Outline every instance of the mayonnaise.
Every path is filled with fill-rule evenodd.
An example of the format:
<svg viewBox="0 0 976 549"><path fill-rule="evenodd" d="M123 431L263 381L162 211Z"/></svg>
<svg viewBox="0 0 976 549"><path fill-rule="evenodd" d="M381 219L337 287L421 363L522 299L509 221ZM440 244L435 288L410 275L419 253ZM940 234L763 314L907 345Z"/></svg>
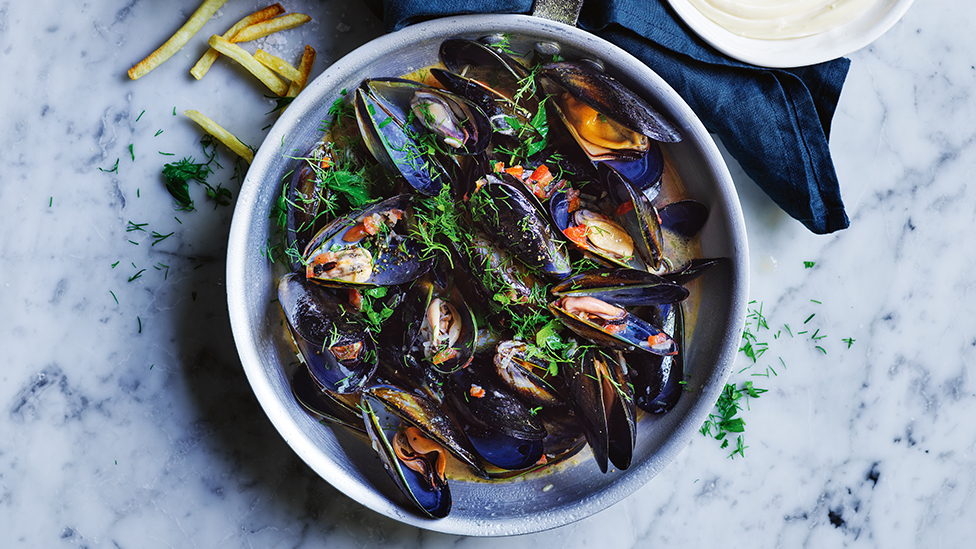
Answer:
<svg viewBox="0 0 976 549"><path fill-rule="evenodd" d="M687 1L709 19L733 33L750 38L774 40L796 38L813 35L825 32L850 22L862 14L878 0L689 0Z"/></svg>

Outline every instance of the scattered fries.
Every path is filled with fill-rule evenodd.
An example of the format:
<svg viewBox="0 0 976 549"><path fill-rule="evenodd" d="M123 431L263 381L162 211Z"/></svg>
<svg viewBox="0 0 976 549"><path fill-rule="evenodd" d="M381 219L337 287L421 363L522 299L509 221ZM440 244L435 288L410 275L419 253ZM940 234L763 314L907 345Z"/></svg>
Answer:
<svg viewBox="0 0 976 549"><path fill-rule="evenodd" d="M201 6L195 11L187 22L171 37L165 43L143 60L128 70L128 76L133 80L140 78L164 62L183 47L204 25L227 0L205 0Z"/></svg>
<svg viewBox="0 0 976 549"><path fill-rule="evenodd" d="M259 48L255 53L254 58L268 68L290 81L294 81L302 76L300 71L281 58L268 53Z"/></svg>
<svg viewBox="0 0 976 549"><path fill-rule="evenodd" d="M230 57L242 65L250 72L267 86L271 91L280 96L284 96L288 90L288 86L272 72L258 61L245 50L239 46L218 35L212 35L209 41L209 45L221 53Z"/></svg>
<svg viewBox="0 0 976 549"><path fill-rule="evenodd" d="M312 20L308 15L297 13L291 13L247 26L235 35L232 41L236 43L252 41L277 32L296 28Z"/></svg>
<svg viewBox="0 0 976 549"><path fill-rule="evenodd" d="M300 74L300 78L293 79L289 86L286 96L294 98L306 86L316 56L316 52L310 45L306 45L302 59L298 68Z"/></svg>
<svg viewBox="0 0 976 549"><path fill-rule="evenodd" d="M206 132L214 137L238 155L246 160L250 164L253 160L253 151L234 135L215 123L214 121L195 110L185 110L184 114L202 127Z"/></svg>
<svg viewBox="0 0 976 549"><path fill-rule="evenodd" d="M227 40L232 41L235 36L243 29L248 26L268 20L285 12L284 8L279 2L251 14L240 20L222 35ZM213 48L209 48L206 52L190 71L193 76L198 80L203 77L215 61L219 55L219 52Z"/></svg>

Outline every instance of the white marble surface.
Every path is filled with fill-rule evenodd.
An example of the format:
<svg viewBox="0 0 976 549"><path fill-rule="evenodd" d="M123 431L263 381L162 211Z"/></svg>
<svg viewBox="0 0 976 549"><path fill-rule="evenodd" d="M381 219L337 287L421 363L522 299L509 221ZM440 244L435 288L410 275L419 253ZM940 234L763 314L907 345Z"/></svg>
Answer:
<svg viewBox="0 0 976 549"><path fill-rule="evenodd" d="M0 541L2 547L495 547L498 540L457 538L406 527L361 507L315 476L284 443L259 408L243 376L229 329L223 285L224 257L231 207L212 208L196 187L197 212L174 212L159 175L168 153L201 158L198 129L177 113L196 107L256 146L273 120L263 89L238 68L221 62L199 83L186 74L202 47L197 40L141 81L130 82L124 72L180 25L198 2L82 2L0 2L0 128L0 339L4 344L0 389ZM661 475L617 505L573 525L504 541L510 547L965 547L976 534L976 396L970 367L976 362L974 214L976 49L963 0L932 0L914 4L902 21L872 46L856 52L834 122L831 144L852 228L829 236L814 236L779 211L733 164L750 238L752 296L772 328L757 333L770 347L755 366L741 354L731 380L769 389L745 411L747 455L730 460L714 439L696 438ZM265 46L272 52L293 60L305 42L319 50L315 73L382 30L380 24L358 1L285 1L287 10L309 13L315 22ZM258 1L236 0L222 10L203 32L221 32ZM221 150L222 168L211 178L236 192L232 155ZM174 235L153 246L151 232ZM126 231L131 221L147 231Z"/></svg>

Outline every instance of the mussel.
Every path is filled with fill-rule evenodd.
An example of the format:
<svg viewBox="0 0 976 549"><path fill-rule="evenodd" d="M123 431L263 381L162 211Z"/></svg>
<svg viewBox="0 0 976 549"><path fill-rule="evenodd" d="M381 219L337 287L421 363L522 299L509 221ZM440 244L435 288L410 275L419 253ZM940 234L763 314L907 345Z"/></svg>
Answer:
<svg viewBox="0 0 976 549"><path fill-rule="evenodd" d="M677 353L677 344L668 334L624 309L590 296L578 297L565 296L548 304L550 311L565 325L580 336L609 349L629 351L634 349L654 354L669 355Z"/></svg>
<svg viewBox="0 0 976 549"><path fill-rule="evenodd" d="M447 167L445 154L479 154L487 146L491 133L491 122L475 104L461 97L405 79L367 79L357 89L354 103L358 122L366 145L382 166L391 172L399 174L419 192L431 196L439 194L444 186L451 184L451 173Z"/></svg>
<svg viewBox="0 0 976 549"><path fill-rule="evenodd" d="M468 207L474 220L491 239L500 247L508 250L530 268L557 279L565 278L571 271L571 265L563 240L557 236L544 216L532 195L528 194L521 182L510 180L506 173L501 178L488 174L478 182L477 189L468 200Z"/></svg>
<svg viewBox="0 0 976 549"><path fill-rule="evenodd" d="M314 380L306 367L299 367L293 374L291 380L292 391L297 401L308 411L331 423L361 432L365 435L365 430L358 406L358 394L352 394L340 395L324 389Z"/></svg>
<svg viewBox="0 0 976 549"><path fill-rule="evenodd" d="M338 393L357 392L376 369L377 359L375 344L369 331L357 319L358 311L340 301L327 289L309 281L303 276L291 273L281 278L278 287L278 298L285 315L289 330L310 373L320 387Z"/></svg>
<svg viewBox="0 0 976 549"><path fill-rule="evenodd" d="M493 361L494 366L499 378L520 397L523 401L532 406L550 407L563 405L565 401L559 394L555 385L556 381L549 373L548 363L539 356L532 353L531 348L526 342L512 340L504 340L497 345Z"/></svg>
<svg viewBox="0 0 976 549"><path fill-rule="evenodd" d="M618 221L600 212L598 206L581 202L580 192L573 188L569 188L564 192L555 193L550 202L550 209L556 225L571 242L581 249L592 253L614 264L637 270L647 270L638 253L634 238Z"/></svg>
<svg viewBox="0 0 976 549"><path fill-rule="evenodd" d="M555 103L564 122L588 156L594 161L616 159L635 160L644 156L650 148L650 139L665 142L675 142L680 140L680 133L674 125L645 101L616 80L596 68L593 63L579 62L558 62L545 65L540 69L537 78L540 87L550 95L556 97Z"/></svg>
<svg viewBox="0 0 976 549"><path fill-rule="evenodd" d="M541 307L537 302L539 296L544 293L544 285L529 269L525 264L515 259L508 251L497 246L481 233L475 231L464 244L457 247L457 251L462 260L461 268L467 276L457 277L458 283L472 288L472 295L478 295L488 309L494 311L506 308L521 315L528 315Z"/></svg>
<svg viewBox="0 0 976 549"><path fill-rule="evenodd" d="M475 363L450 375L445 389L450 403L457 414L465 432L477 452L487 463L504 470L521 470L536 465L543 455L543 441L547 433L542 423L530 412L531 408L507 390L494 376L488 368L478 364L476 359Z"/></svg>
<svg viewBox="0 0 976 549"><path fill-rule="evenodd" d="M415 280L430 268L431 260L422 258L419 246L412 238L396 231L397 226L402 224L411 200L411 195L403 193L337 219L319 231L307 247L304 255L305 275L316 282L332 286L348 286L353 285L384 286L401 284Z"/></svg>
<svg viewBox="0 0 976 549"><path fill-rule="evenodd" d="M615 357L601 350L586 349L576 367L570 369L566 381L571 397L570 401L583 425L583 429L596 461L602 472L607 472L608 460L619 469L627 469L631 462L636 435L636 408L632 392L619 362Z"/></svg>
<svg viewBox="0 0 976 549"><path fill-rule="evenodd" d="M366 431L387 471L412 504L430 518L442 518L448 515L452 506L452 498L445 474L447 459L447 450L430 438L416 426L408 423L378 399L366 394L363 399L363 415Z"/></svg>
<svg viewBox="0 0 976 549"><path fill-rule="evenodd" d="M652 413L665 413L676 405L683 388L681 384L684 379L684 357L683 353L684 333L684 318L682 306L676 303L650 308L655 321L660 322L663 330L679 343L675 355L665 356L636 352L624 353L624 360L629 372L629 377L636 404L642 410Z"/></svg>
<svg viewBox="0 0 976 549"><path fill-rule="evenodd" d="M682 286L652 273L631 269L615 268L589 270L562 281L554 286L551 291L555 295L576 297L589 296L620 306L656 305L682 301L688 297L689 291Z"/></svg>
<svg viewBox="0 0 976 549"><path fill-rule="evenodd" d="M409 291L408 301L402 307L404 342L403 348L404 359L414 370L427 369L442 373L449 373L466 366L473 358L478 330L477 321L472 311L460 294L452 285L443 288L427 277L416 282ZM416 372L420 376L427 377L421 372Z"/></svg>

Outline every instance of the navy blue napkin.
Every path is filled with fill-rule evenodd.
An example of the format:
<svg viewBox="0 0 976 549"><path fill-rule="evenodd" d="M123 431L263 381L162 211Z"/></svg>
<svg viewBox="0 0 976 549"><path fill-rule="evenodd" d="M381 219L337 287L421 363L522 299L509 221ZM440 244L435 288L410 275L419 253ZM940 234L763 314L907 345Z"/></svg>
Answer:
<svg viewBox="0 0 976 549"><path fill-rule="evenodd" d="M695 35L668 6L666 0L585 0L578 25L613 43L637 57L668 82L691 107L709 131L717 134L744 171L784 210L816 234L825 234L849 227L827 141L831 120L851 61L843 58L797 69L769 69L741 63L718 52ZM383 20L388 33L410 24L435 17L467 13L529 13L532 7L532 0L490 0L460 5L456 0L383 0Z"/></svg>

